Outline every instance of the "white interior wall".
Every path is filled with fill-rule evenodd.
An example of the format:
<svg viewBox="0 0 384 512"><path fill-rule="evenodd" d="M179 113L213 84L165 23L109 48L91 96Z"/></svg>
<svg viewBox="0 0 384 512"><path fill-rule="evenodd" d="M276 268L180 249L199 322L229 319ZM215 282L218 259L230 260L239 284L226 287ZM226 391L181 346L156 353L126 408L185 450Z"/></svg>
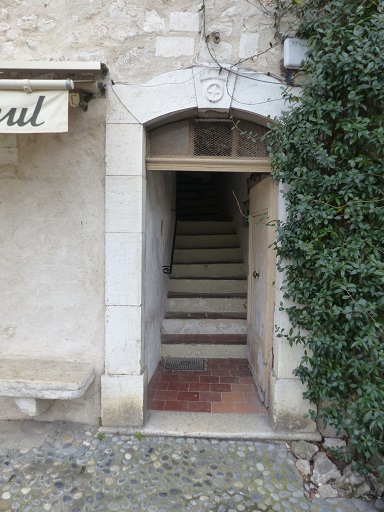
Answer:
<svg viewBox="0 0 384 512"><path fill-rule="evenodd" d="M165 305L169 279L169 275L163 273L163 266L170 264L174 226L174 214L171 210L174 205L176 174L172 172L147 171L146 180L147 184L146 221L146 262L145 327L145 358L148 374L148 381L152 376L161 357L161 328L165 310Z"/></svg>
<svg viewBox="0 0 384 512"><path fill-rule="evenodd" d="M243 211L243 203L249 199L249 196L247 188L247 179L250 175L247 173L224 173L222 179L222 196L225 207L234 223L235 223L236 231L240 240L242 251L245 271L247 271L248 267L248 224L243 216L240 212L236 199L239 201L240 207L244 215L247 215L247 211ZM235 194L236 198L234 197L233 193Z"/></svg>
<svg viewBox="0 0 384 512"><path fill-rule="evenodd" d="M95 381L84 397L71 401L58 401L38 420L57 419L94 423L100 415L99 383L104 367L104 153L105 126L99 120L105 118L105 99L91 101L87 114L79 109L69 110L69 133L6 136L0 153L6 156L0 165L0 335L0 358L19 357L83 361L94 364L98 373ZM20 414L12 399L0 398L0 419L20 418Z"/></svg>

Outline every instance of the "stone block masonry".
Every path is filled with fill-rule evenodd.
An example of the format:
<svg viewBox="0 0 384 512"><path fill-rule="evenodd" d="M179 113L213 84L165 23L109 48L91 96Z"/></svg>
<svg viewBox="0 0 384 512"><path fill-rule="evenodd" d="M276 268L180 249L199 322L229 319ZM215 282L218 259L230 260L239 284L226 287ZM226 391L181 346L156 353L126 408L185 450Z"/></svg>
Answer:
<svg viewBox="0 0 384 512"><path fill-rule="evenodd" d="M190 12L175 12L170 14L170 31L191 32L198 32L200 28L200 22L198 13Z"/></svg>
<svg viewBox="0 0 384 512"><path fill-rule="evenodd" d="M4 0L0 13L0 41L3 59L20 60L102 60L109 68L111 77L115 82L135 79L135 83L144 83L158 74L190 65L191 57L200 50L196 61L203 63L213 63L212 58L206 50L205 42L201 40L202 16L198 3L194 5L183 0L173 3L150 0L128 3L122 0L107 2L99 0L80 0L75 10L69 3L48 1L28 12L22 4L15 5L11 0ZM223 0L219 2L207 2L205 15L207 32L219 31L221 40L214 48L217 59L224 64L233 64L240 58L246 58L255 53L267 49L270 43L275 43L271 18L245 0L239 0L234 7L232 0ZM251 71L269 72L279 74L280 51L271 51L261 56L255 61L247 61L246 68Z"/></svg>
<svg viewBox="0 0 384 512"><path fill-rule="evenodd" d="M158 36L156 39L156 51L155 55L161 57L172 58L170 57L191 56L194 54L194 39L190 37L166 37Z"/></svg>

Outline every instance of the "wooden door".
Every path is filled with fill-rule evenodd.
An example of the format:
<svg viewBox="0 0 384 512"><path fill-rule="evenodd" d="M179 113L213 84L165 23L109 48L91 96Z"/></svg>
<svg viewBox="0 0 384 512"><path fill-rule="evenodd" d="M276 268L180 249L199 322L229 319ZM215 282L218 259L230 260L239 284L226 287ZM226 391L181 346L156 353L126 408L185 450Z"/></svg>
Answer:
<svg viewBox="0 0 384 512"><path fill-rule="evenodd" d="M276 238L277 201L278 187L271 177L267 176L251 188L250 195L249 209L251 217L249 225L249 265L248 288L248 327L247 331L249 359L257 385L266 405L268 406L269 396L269 380L273 362L272 347L274 323L275 289L274 283L276 272L276 257L274 249L270 247Z"/></svg>

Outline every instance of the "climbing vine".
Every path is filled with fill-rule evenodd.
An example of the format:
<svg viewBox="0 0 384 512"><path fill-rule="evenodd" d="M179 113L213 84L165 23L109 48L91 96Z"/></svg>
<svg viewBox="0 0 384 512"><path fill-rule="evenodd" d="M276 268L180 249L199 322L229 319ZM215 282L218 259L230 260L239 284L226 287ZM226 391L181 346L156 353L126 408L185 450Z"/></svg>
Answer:
<svg viewBox="0 0 384 512"><path fill-rule="evenodd" d="M285 93L289 108L271 132L270 147L274 179L283 183L287 205L287 219L278 225L277 249L280 270L285 274L284 289L286 300L281 306L289 316L292 327L289 331L279 329L279 336L287 339L290 344L301 344L305 353L295 373L307 387L305 397L318 407L311 412L314 419L321 418L348 439L349 455L357 462L358 469L363 472L376 471L384 480L384 267L383 263L384 231L384 2L376 0L298 0L290 2L290 8L296 12L299 22L298 35L307 36L309 45L308 57L304 67L305 76L299 99L288 89Z"/></svg>

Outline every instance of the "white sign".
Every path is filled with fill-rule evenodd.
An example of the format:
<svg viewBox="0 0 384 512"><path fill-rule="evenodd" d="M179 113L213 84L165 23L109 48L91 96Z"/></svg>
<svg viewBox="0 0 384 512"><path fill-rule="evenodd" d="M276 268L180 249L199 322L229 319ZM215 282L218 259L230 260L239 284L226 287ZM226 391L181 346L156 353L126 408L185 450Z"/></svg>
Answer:
<svg viewBox="0 0 384 512"><path fill-rule="evenodd" d="M28 92L13 90L0 90L0 133L41 133L64 132L68 132L68 91L64 90L48 90Z"/></svg>

